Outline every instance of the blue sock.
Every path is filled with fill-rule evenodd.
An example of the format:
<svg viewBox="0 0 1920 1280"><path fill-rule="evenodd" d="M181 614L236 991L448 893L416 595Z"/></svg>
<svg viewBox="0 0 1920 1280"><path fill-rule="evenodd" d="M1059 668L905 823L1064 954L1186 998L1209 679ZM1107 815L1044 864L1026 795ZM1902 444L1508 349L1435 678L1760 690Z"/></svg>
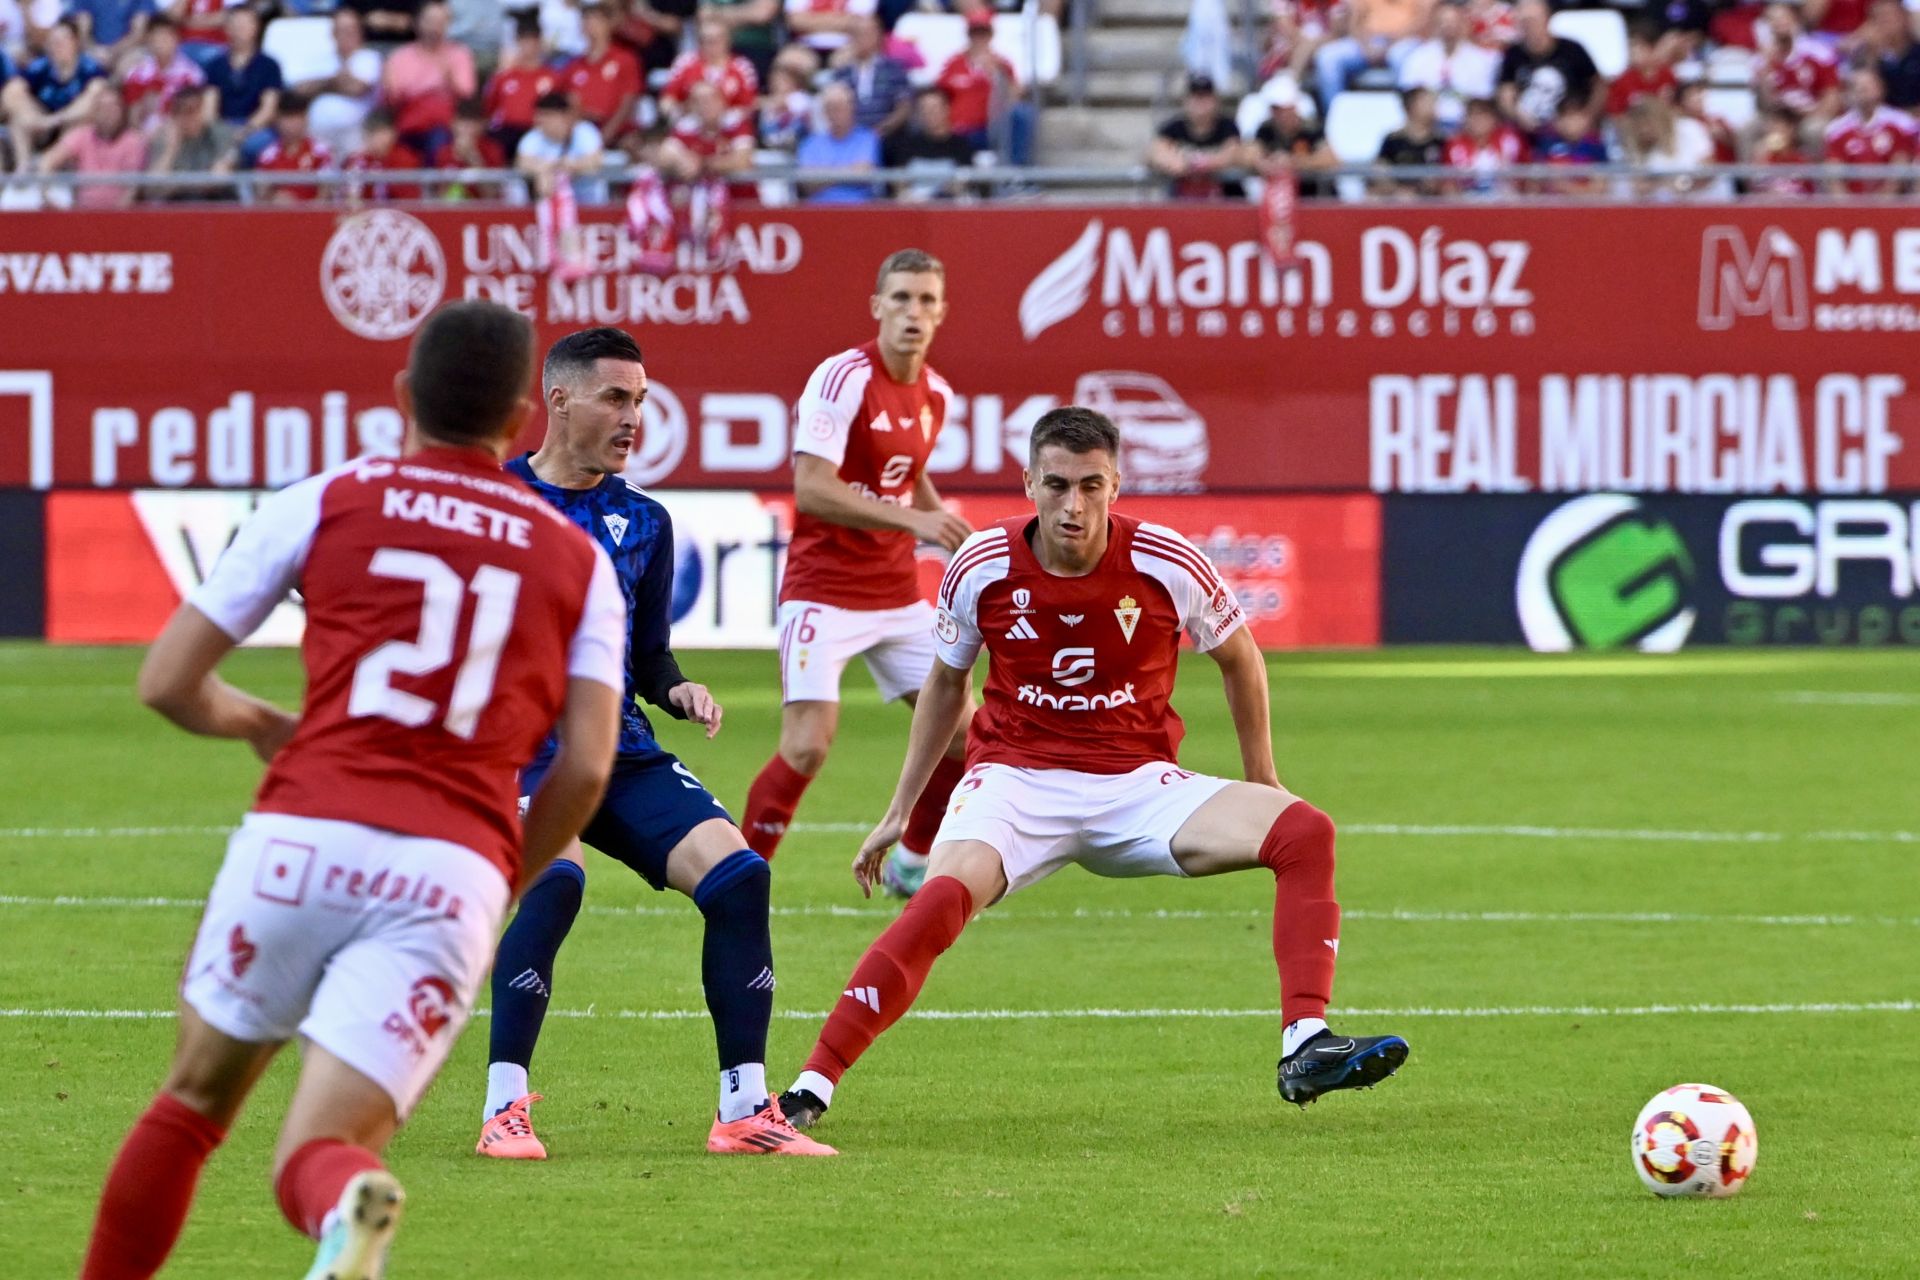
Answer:
<svg viewBox="0 0 1920 1280"><path fill-rule="evenodd" d="M758 853L742 848L718 864L701 880L692 897L705 919L702 971L706 999L713 1022L724 1091L729 1070L743 1066L763 1065L775 986L769 923L770 868Z"/></svg>
<svg viewBox="0 0 1920 1280"><path fill-rule="evenodd" d="M565 860L552 863L523 895L518 910L499 943L493 969L489 1064L509 1064L520 1069L519 1079L524 1081L549 1003L555 959L581 906L585 881L583 868ZM487 1110L489 1115L516 1099L495 1100L491 1087Z"/></svg>

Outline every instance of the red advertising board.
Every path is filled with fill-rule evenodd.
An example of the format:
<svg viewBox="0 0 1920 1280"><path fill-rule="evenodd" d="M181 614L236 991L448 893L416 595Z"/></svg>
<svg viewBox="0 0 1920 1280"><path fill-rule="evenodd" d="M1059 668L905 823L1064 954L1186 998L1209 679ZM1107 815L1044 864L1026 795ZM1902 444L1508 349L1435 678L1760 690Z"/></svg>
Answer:
<svg viewBox="0 0 1920 1280"><path fill-rule="evenodd" d="M1224 502L1193 495L1122 497L1121 509L1181 531L1212 558L1245 606L1255 638L1265 647L1372 646L1380 640L1380 500L1369 494L1272 496ZM46 636L70 643L137 643L151 640L180 599L200 581L258 500L254 492L144 490L135 492L56 491L46 499ZM676 542L674 639L677 647L773 648L778 579L791 528L792 504L788 495L669 489L659 494L674 519ZM956 500L960 513L977 526L1032 510L1016 496L969 495ZM298 604L290 601L269 615L254 642L297 644L305 620ZM922 583L930 599L944 566L938 549L926 548Z"/></svg>
<svg viewBox="0 0 1920 1280"><path fill-rule="evenodd" d="M934 357L961 397L932 465L949 491L1012 491L1027 428L1046 407L1077 400L1108 409L1124 429L1132 490L1873 492L1920 486L1920 394L1908 355L1920 326L1920 228L1905 207L1794 206L1302 208L1296 272L1279 273L1261 251L1253 207L771 208L742 218L726 269L646 276L608 211L587 229L597 273L564 285L534 270L536 235L527 209L471 206L442 212L184 210L6 215L0 229L0 487L274 487L353 454L398 446L390 380L419 321L441 299L489 296L526 309L547 339L581 325L615 322L638 333L655 383L646 436L631 469L644 484L775 489L784 484L792 402L816 362L871 335L865 306L878 260L891 248L918 244L947 261L952 309Z"/></svg>

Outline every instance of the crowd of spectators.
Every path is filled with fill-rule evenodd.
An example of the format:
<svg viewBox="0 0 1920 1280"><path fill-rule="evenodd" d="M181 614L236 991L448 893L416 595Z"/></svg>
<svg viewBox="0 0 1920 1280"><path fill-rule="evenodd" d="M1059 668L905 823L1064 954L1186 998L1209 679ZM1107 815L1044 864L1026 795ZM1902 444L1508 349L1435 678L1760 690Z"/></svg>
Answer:
<svg viewBox="0 0 1920 1280"><path fill-rule="evenodd" d="M1813 0L1761 3L1688 0L1629 8L1626 66L1609 80L1582 42L1553 32L1546 0L1414 0L1410 3L1278 0L1255 100L1233 109L1208 74L1190 75L1181 112L1159 126L1147 160L1177 198L1238 198L1248 178L1288 178L1308 197L1333 194L1329 171L1342 167L1321 126L1342 93L1396 93L1405 122L1384 137L1376 155L1345 155L1347 164L1372 162L1376 195L1513 194L1522 189L1564 194L1623 193L1649 199L1733 195L1734 183L1696 179L1700 166L1741 163L1767 167L1912 163L1920 149L1920 128L1911 112L1920 105L1920 14L1898 0ZM1821 181L1785 174L1748 181L1745 190L1774 195L1828 191L1883 194L1906 189L1893 180ZM1710 106L1709 83L1751 103L1750 118L1732 124ZM1521 184L1500 174L1527 164L1566 167L1567 177ZM1632 166L1631 178L1602 182L1578 170L1603 162ZM1392 171L1405 165L1451 170L1445 177L1400 177Z"/></svg>
<svg viewBox="0 0 1920 1280"><path fill-rule="evenodd" d="M1030 90L993 47L995 0L238 0L0 0L0 196L9 176L58 172L229 176L242 171L365 175L351 181L272 184L260 198L295 203L321 199L518 198L520 185L459 177L391 182L378 173L517 169L535 195L564 175L579 202L602 202L616 195L601 170L643 164L671 181L729 180L736 198L755 198L754 184L733 180L760 160L793 159L803 166L846 170L850 180L807 187L800 198L823 201L870 200L886 189L856 175L885 166L917 170L890 194L912 199L951 195L956 168L1031 158L1033 115ZM936 67L890 29L910 9L949 9L965 20L966 47ZM85 207L234 195L233 182L78 185L75 200ZM309 38L293 81L272 54L271 23L298 19Z"/></svg>

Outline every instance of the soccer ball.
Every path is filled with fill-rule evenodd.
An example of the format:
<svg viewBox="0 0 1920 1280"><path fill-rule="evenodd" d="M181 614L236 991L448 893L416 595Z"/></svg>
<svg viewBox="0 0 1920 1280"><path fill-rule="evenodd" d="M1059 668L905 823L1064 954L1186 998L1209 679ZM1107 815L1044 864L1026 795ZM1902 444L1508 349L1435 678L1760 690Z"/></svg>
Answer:
<svg viewBox="0 0 1920 1280"><path fill-rule="evenodd" d="M1757 1132L1748 1110L1734 1096L1709 1084L1689 1083L1671 1087L1652 1098L1641 1110L1633 1125L1630 1150L1636 1174L1658 1196L1728 1197L1740 1190L1753 1170L1757 1156Z"/></svg>

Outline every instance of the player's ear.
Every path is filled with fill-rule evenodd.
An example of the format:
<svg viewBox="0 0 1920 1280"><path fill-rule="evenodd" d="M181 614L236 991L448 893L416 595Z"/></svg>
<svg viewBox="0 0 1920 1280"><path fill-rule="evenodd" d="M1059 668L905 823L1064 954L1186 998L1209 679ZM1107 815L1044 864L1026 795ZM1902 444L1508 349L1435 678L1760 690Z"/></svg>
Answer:
<svg viewBox="0 0 1920 1280"><path fill-rule="evenodd" d="M876 321L882 320L883 301L879 294L870 295L870 315Z"/></svg>
<svg viewBox="0 0 1920 1280"><path fill-rule="evenodd" d="M1033 474L1030 468L1022 467L1022 476L1023 490L1029 499L1033 499L1035 495Z"/></svg>
<svg viewBox="0 0 1920 1280"><path fill-rule="evenodd" d="M414 415L414 404L407 370L403 368L394 375L394 385L395 402L404 420L411 425Z"/></svg>

